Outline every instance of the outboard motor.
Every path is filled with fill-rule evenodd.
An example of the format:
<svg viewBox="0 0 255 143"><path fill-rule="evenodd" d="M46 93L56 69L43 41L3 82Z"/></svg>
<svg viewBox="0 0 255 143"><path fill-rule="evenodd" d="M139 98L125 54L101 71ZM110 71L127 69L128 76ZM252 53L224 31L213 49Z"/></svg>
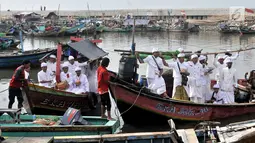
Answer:
<svg viewBox="0 0 255 143"><path fill-rule="evenodd" d="M91 125L91 123L87 122L89 121L84 120L81 114L80 110L79 110L72 108L69 107L62 118L61 123L59 124L64 125Z"/></svg>
<svg viewBox="0 0 255 143"><path fill-rule="evenodd" d="M135 73L136 59L134 56L122 56L122 57L119 62L119 67L118 74L119 78L129 82L136 80L135 77L136 77Z"/></svg>

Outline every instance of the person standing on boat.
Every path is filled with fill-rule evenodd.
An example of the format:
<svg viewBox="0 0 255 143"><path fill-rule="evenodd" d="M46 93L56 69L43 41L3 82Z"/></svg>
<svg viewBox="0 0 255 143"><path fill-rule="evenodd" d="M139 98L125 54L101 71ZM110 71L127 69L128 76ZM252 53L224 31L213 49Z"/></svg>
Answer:
<svg viewBox="0 0 255 143"><path fill-rule="evenodd" d="M188 68L188 72L191 74L188 77L188 83L190 90L189 97L190 95L190 100L196 103L203 103L203 101L202 82L201 78L204 73L203 72L202 66L199 62L198 64L198 55L195 54L191 56L191 61L187 62Z"/></svg>
<svg viewBox="0 0 255 143"><path fill-rule="evenodd" d="M50 72L55 73L56 73L56 56L54 55L50 55L49 61L47 63L47 68Z"/></svg>
<svg viewBox="0 0 255 143"><path fill-rule="evenodd" d="M215 104L224 104L224 94L219 90L220 88L219 84L215 84L213 87L213 93L211 99L212 103Z"/></svg>
<svg viewBox="0 0 255 143"><path fill-rule="evenodd" d="M30 61L23 61L21 66L20 66L15 70L10 82L9 87L9 101L8 108L11 109L13 104L15 101L15 97L17 97L18 103L18 108L22 108L23 106L22 104L24 100L23 99L21 88L27 86L27 80L25 78L25 70L29 68L30 68Z"/></svg>
<svg viewBox="0 0 255 143"><path fill-rule="evenodd" d="M235 60L239 57L239 50L238 53L234 56L232 56L232 55L229 51L225 53L224 60L224 64L228 64L225 62L229 60L226 59L229 59L233 62Z"/></svg>
<svg viewBox="0 0 255 143"><path fill-rule="evenodd" d="M110 62L109 58L103 58L101 64L97 70L97 78L98 88L98 92L101 98L101 116L102 118L106 118L105 113L106 109L107 110L108 120L112 120L111 113L111 102L109 93L108 88L109 90L109 85L110 75L107 69L107 66L108 68Z"/></svg>
<svg viewBox="0 0 255 143"><path fill-rule="evenodd" d="M219 83L220 71L222 71L222 70L225 66L224 61L224 57L222 56L218 56L218 58L216 53L214 56L213 64L216 68L215 73L215 79L217 82L218 83Z"/></svg>
<svg viewBox="0 0 255 143"><path fill-rule="evenodd" d="M80 67L76 67L75 70L76 73L74 77L73 78L73 87L72 92L76 94L84 94L89 92L89 85L88 80L86 75L81 73L81 69Z"/></svg>
<svg viewBox="0 0 255 143"><path fill-rule="evenodd" d="M208 67L206 61L206 56L202 55L200 55L199 60L199 62L202 66L202 73L201 78L202 88L202 92L203 102L208 101L211 99L210 88L210 76L209 76L212 72L213 69Z"/></svg>
<svg viewBox="0 0 255 143"><path fill-rule="evenodd" d="M220 78L219 82L220 84L221 90L224 94L224 103L226 104L230 104L235 102L234 93L234 87L237 87L237 81L235 73L236 75L236 69L232 68L232 63L233 63L231 59L229 58L224 61L225 63L226 61L227 67L223 68L221 72L220 73Z"/></svg>
<svg viewBox="0 0 255 143"><path fill-rule="evenodd" d="M78 67L83 67L88 65L88 62L80 63L77 61L76 62L73 56L69 56L68 59L69 62L68 65L69 63L68 68L70 73L74 76L76 75L75 69Z"/></svg>
<svg viewBox="0 0 255 143"><path fill-rule="evenodd" d="M45 63L41 63L41 68L42 70L38 73L37 77L38 75L38 78L39 86L50 87L52 87L52 85L54 82L53 73L51 71L47 70L47 64Z"/></svg>
<svg viewBox="0 0 255 143"><path fill-rule="evenodd" d="M90 92L95 93L97 93L97 86L98 88L97 81L97 70L99 66L100 60L97 60L93 61L89 64L88 65L86 69L87 71L87 75L89 83L90 91Z"/></svg>
<svg viewBox="0 0 255 143"><path fill-rule="evenodd" d="M136 56L140 63L145 63L149 64L147 66L146 76L148 85L148 88L152 90L154 92L162 96L164 97L162 98L169 98L167 94L166 93L166 87L164 79L162 77L163 70L163 66L164 66L162 58L158 57L160 56L160 53L158 49L157 48L153 48L152 53L153 54L148 56L144 59L142 59L139 57L139 53L136 53Z"/></svg>
<svg viewBox="0 0 255 143"><path fill-rule="evenodd" d="M62 71L60 75L60 81L63 82L67 82L68 84L68 86L66 90L67 91L71 92L73 87L73 78L71 77L73 77L71 73L69 72L68 71L68 62L65 62L62 66Z"/></svg>
<svg viewBox="0 0 255 143"><path fill-rule="evenodd" d="M163 60L164 65L172 69L173 69L173 73L174 81L173 85L172 98L177 99L184 100L188 100L189 96L188 95L189 90L187 84L187 75L189 75L189 73L187 73L187 64L188 63L184 62L185 54L183 53L181 53L177 55L177 59L178 58L175 62L166 63L164 59Z"/></svg>

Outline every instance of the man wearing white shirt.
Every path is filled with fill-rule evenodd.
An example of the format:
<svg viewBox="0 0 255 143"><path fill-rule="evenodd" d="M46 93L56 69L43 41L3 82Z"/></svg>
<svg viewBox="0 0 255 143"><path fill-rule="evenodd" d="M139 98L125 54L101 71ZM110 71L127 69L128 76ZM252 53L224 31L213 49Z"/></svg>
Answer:
<svg viewBox="0 0 255 143"><path fill-rule="evenodd" d="M41 63L41 67L42 69L38 74L38 78L39 86L52 87L53 80L52 75L53 77L53 73L51 71L47 70L47 64L45 63Z"/></svg>
<svg viewBox="0 0 255 143"><path fill-rule="evenodd" d="M161 58L159 56L160 54L158 49L157 48L153 48L152 53L154 55L150 55L143 59L140 58L138 53L136 53L137 59L138 59L140 63L147 63L147 68L146 75L148 86L148 88L155 92L156 93L160 95L163 95L163 97L168 98L169 98L166 93L166 87L164 79L162 78L163 68L163 62Z"/></svg>
<svg viewBox="0 0 255 143"><path fill-rule="evenodd" d="M227 66L224 64L224 57L222 56L218 56L217 58L217 54L215 54L213 64L216 68L215 71L215 79L217 82L218 83L219 83L220 71L222 71L223 68Z"/></svg>
<svg viewBox="0 0 255 143"><path fill-rule="evenodd" d="M89 85L88 80L86 75L81 73L81 69L80 67L76 67L75 70L76 73L73 79L73 87L72 92L76 94L81 94L90 92L89 91Z"/></svg>
<svg viewBox="0 0 255 143"><path fill-rule="evenodd" d="M232 54L228 52L227 52L224 57L224 64L228 64L225 62L229 60L226 59L229 59L233 62L235 60L239 57L239 52L234 56L232 56Z"/></svg>
<svg viewBox="0 0 255 143"><path fill-rule="evenodd" d="M56 56L54 55L50 55L50 58L48 62L47 63L47 69L53 73L56 73Z"/></svg>
<svg viewBox="0 0 255 143"><path fill-rule="evenodd" d="M212 69L209 68L206 63L206 56L202 55L200 55L199 60L199 62L202 66L202 73L201 77L202 89L202 99L203 101L201 102L209 101L211 99L210 88L210 84L211 82L209 74L213 73L212 72Z"/></svg>
<svg viewBox="0 0 255 143"><path fill-rule="evenodd" d="M183 86L186 92L186 97L188 97L189 90L187 86L185 85L183 85L183 80L184 80L186 79L182 79L182 74L185 74L187 71L187 65L184 61L185 55L184 53L181 53L177 55L177 59L178 58L176 61L167 63L163 62L165 66L169 67L169 68L173 69L173 74L174 80L173 87L172 98L178 98L174 96L177 94L176 93L176 88L179 86ZM187 98L186 100L188 100Z"/></svg>
<svg viewBox="0 0 255 143"><path fill-rule="evenodd" d="M219 90L220 88L219 84L215 84L213 87L213 91L212 98L213 104L224 104L224 94Z"/></svg>
<svg viewBox="0 0 255 143"><path fill-rule="evenodd" d="M188 72L191 74L188 77L188 83L190 90L189 97L190 95L190 100L196 103L203 103L202 84L201 76L205 73L203 73L202 65L199 63L198 62L198 56L195 54L191 56L191 61L187 62L188 68Z"/></svg>
<svg viewBox="0 0 255 143"><path fill-rule="evenodd" d="M232 61L230 58L224 61L225 63L226 61L227 67L223 68L221 72L220 73L220 78L219 82L220 84L221 90L224 94L224 103L226 104L230 104L235 102L234 93L234 87L237 86L236 72L236 69L232 68Z"/></svg>
<svg viewBox="0 0 255 143"><path fill-rule="evenodd" d="M76 75L75 68L77 67L81 67L89 65L88 64L88 62L80 63L77 61L76 62L73 56L69 56L68 59L69 63L68 67L69 71L72 75Z"/></svg>
<svg viewBox="0 0 255 143"><path fill-rule="evenodd" d="M62 82L66 81L68 84L68 89L67 87L66 91L72 91L73 85L73 77L71 73L69 72L68 71L68 64L66 61L62 66L62 71L60 75L60 81Z"/></svg>

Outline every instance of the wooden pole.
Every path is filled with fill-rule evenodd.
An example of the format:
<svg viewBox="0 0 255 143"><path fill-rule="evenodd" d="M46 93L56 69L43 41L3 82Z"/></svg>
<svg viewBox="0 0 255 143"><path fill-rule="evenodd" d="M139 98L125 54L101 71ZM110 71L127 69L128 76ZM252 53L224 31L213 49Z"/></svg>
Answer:
<svg viewBox="0 0 255 143"><path fill-rule="evenodd" d="M60 3L58 6L58 19L60 19Z"/></svg>
<svg viewBox="0 0 255 143"><path fill-rule="evenodd" d="M133 52L129 50L115 49L113 50L116 52ZM141 54L153 54L151 52L141 51L135 51ZM192 51L184 51L184 53L192 53ZM168 52L162 52L163 55L167 53Z"/></svg>
<svg viewBox="0 0 255 143"><path fill-rule="evenodd" d="M58 44L57 50L57 54L56 69L56 82L59 83L60 81L60 72L61 64L62 50L62 45L60 44Z"/></svg>

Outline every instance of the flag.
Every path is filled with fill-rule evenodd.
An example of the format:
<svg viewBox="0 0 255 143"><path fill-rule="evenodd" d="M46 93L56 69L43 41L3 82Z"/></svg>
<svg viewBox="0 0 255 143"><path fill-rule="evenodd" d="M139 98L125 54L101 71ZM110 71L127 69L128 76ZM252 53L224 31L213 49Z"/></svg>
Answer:
<svg viewBox="0 0 255 143"><path fill-rule="evenodd" d="M245 12L249 13L253 13L255 12L251 9L245 8Z"/></svg>

